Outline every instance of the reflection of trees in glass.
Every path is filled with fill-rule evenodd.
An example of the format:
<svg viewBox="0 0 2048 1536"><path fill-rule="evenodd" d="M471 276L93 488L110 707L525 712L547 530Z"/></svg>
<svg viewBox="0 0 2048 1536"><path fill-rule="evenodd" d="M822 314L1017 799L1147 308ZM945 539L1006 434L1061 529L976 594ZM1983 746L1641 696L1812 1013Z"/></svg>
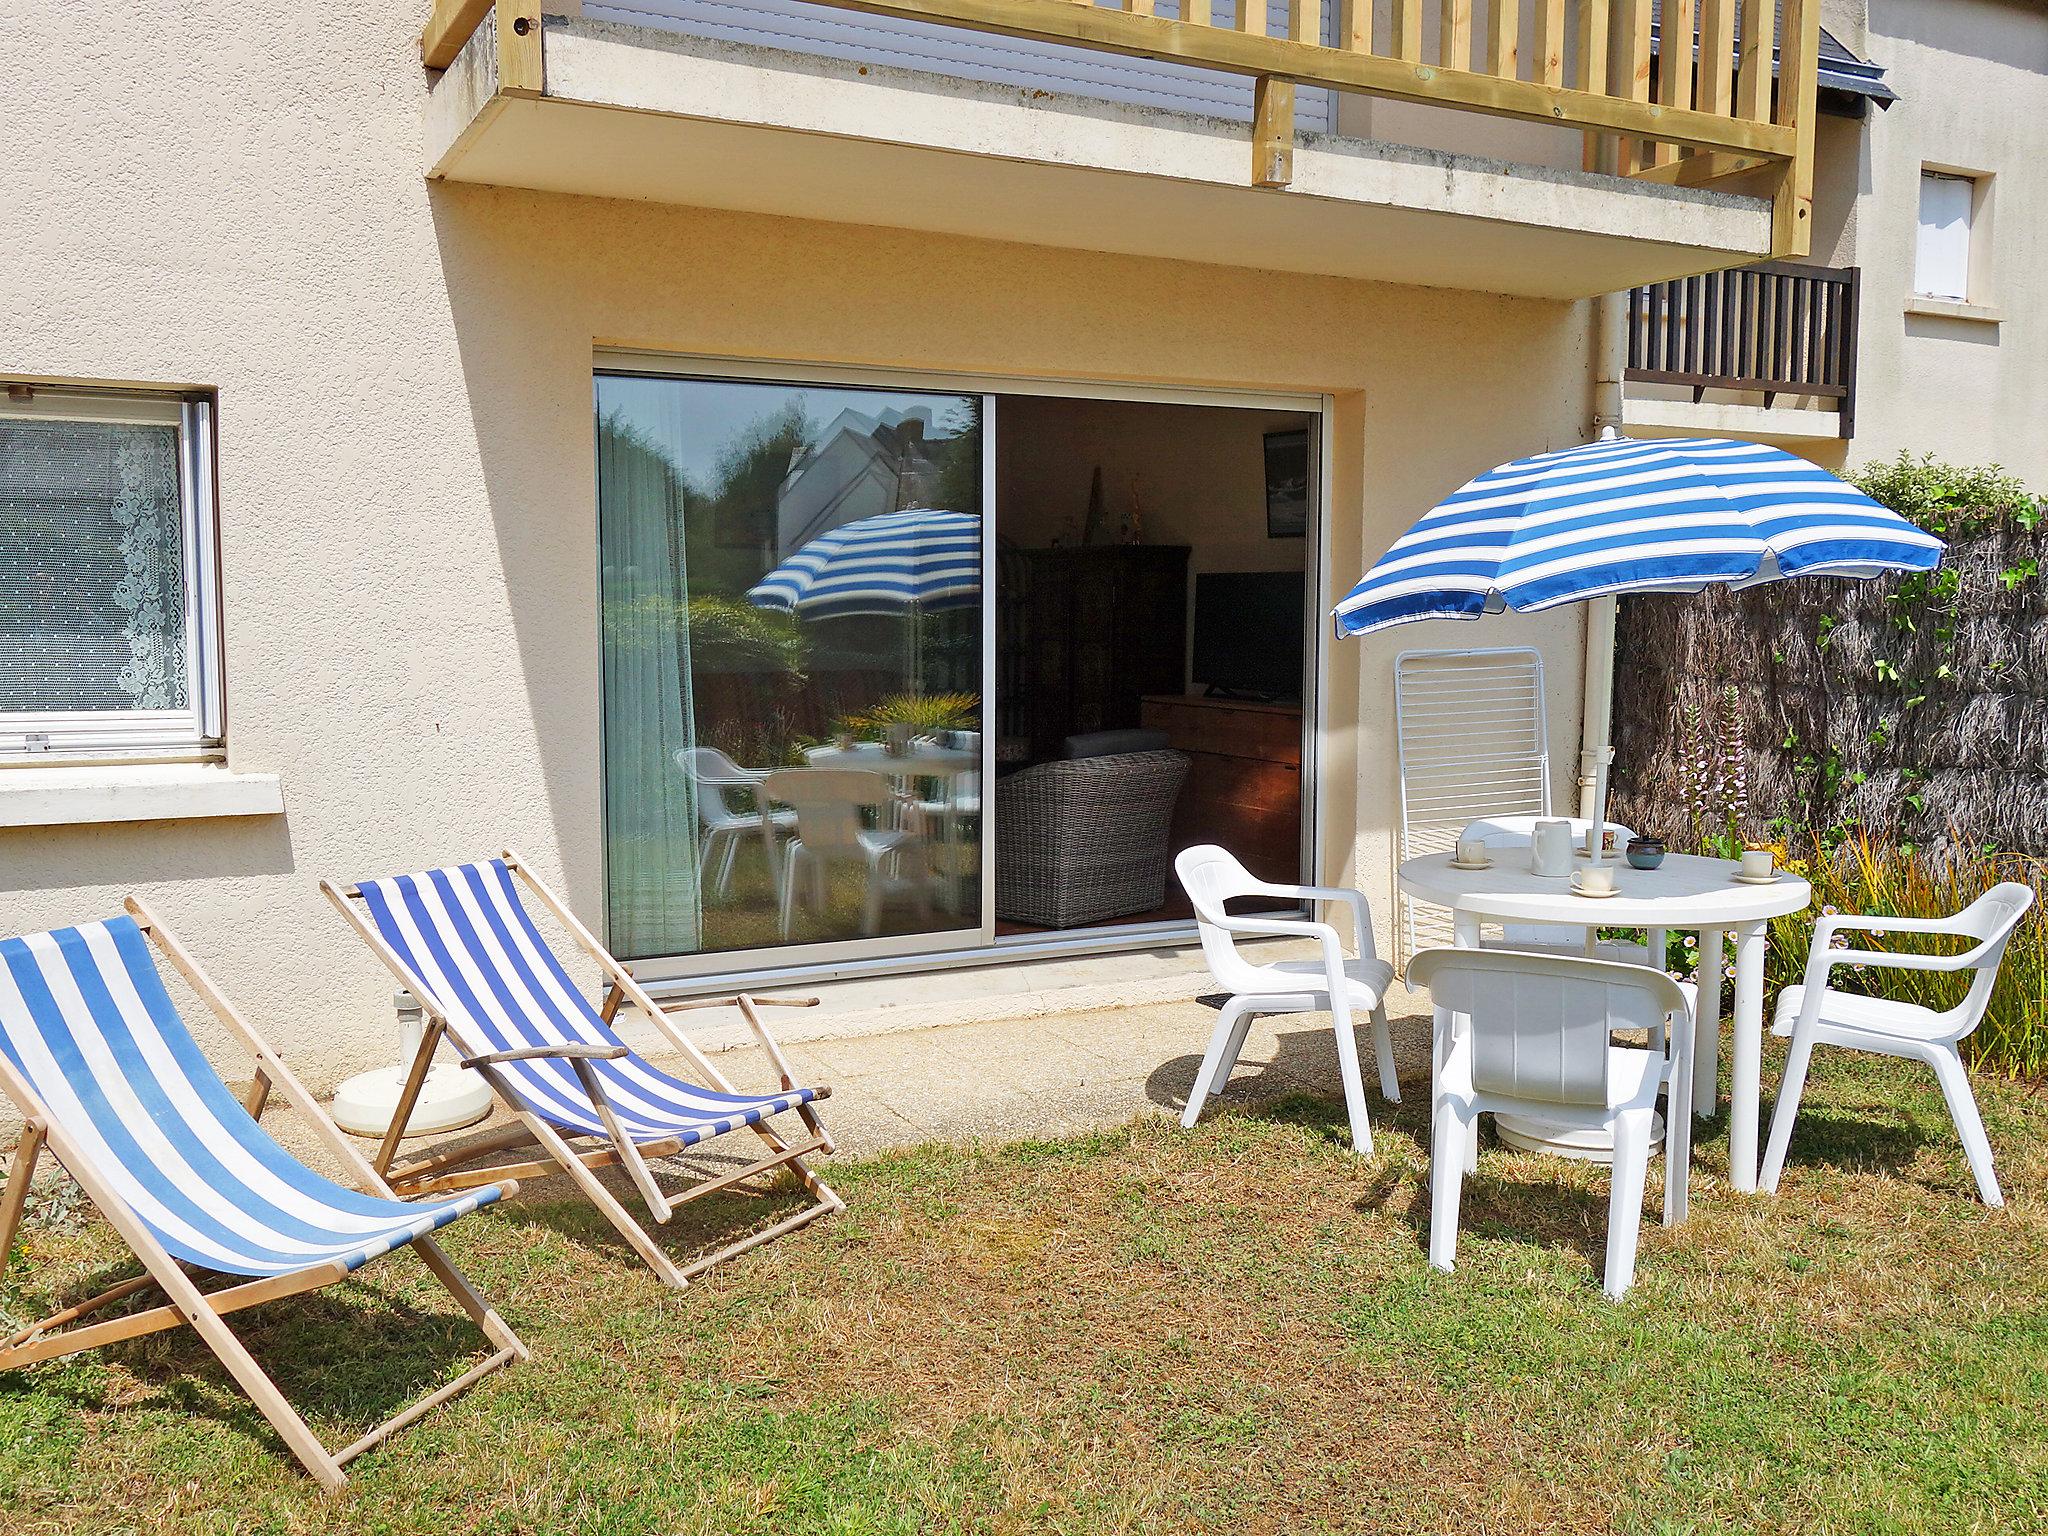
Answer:
<svg viewBox="0 0 2048 1536"><path fill-rule="evenodd" d="M704 671L780 674L795 684L804 681L809 642L797 619L784 611L759 608L743 599L711 594L691 598L686 606L692 665Z"/></svg>
<svg viewBox="0 0 2048 1536"><path fill-rule="evenodd" d="M777 558L777 492L792 465L813 447L817 429L806 414L804 398L794 395L777 408L740 427L717 456L705 480L690 479L684 531L694 585L699 592L739 595L773 568Z"/></svg>
<svg viewBox="0 0 2048 1536"><path fill-rule="evenodd" d="M937 451L940 464L936 505L946 510L980 513L983 484L982 443L983 417L983 397L975 394L962 397L941 428L951 436L940 440Z"/></svg>

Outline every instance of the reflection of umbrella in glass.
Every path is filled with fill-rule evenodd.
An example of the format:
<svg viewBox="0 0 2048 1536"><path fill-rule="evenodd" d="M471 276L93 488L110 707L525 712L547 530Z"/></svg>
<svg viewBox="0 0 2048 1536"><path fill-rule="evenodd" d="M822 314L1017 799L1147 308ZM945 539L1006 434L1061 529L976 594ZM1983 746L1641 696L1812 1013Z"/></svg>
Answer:
<svg viewBox="0 0 2048 1536"><path fill-rule="evenodd" d="M1355 636L1427 618L1472 618L1506 609L1527 612L1629 592L1697 592L1710 585L1749 586L1796 575L1865 576L1934 569L1946 546L1818 466L1767 446L1723 439L1636 440L1610 434L1601 440L1508 463L1477 477L1426 514L1385 553L1334 610L1338 634ZM1598 742L1597 814L1604 822L1608 747Z"/></svg>
<svg viewBox="0 0 2048 1536"><path fill-rule="evenodd" d="M747 592L752 604L812 618L904 614L909 617L913 673L922 692L922 613L974 606L982 591L981 557L982 525L979 515L929 508L912 508L851 521L809 541Z"/></svg>
<svg viewBox="0 0 2048 1536"><path fill-rule="evenodd" d="M978 515L928 508L914 508L865 518L840 526L811 540L747 592L754 605L814 617L891 614L914 608L926 611L973 606L981 592L981 520Z"/></svg>

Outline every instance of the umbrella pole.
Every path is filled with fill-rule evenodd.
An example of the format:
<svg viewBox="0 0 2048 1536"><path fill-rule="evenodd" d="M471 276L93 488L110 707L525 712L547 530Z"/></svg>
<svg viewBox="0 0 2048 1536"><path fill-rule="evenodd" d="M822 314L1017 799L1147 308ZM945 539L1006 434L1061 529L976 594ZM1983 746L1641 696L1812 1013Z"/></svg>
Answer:
<svg viewBox="0 0 2048 1536"><path fill-rule="evenodd" d="M1604 856L1607 783L1607 768L1612 758L1611 733L1617 599L1612 595L1593 599L1586 604L1582 743L1579 778L1580 816L1594 823L1588 853L1597 861Z"/></svg>

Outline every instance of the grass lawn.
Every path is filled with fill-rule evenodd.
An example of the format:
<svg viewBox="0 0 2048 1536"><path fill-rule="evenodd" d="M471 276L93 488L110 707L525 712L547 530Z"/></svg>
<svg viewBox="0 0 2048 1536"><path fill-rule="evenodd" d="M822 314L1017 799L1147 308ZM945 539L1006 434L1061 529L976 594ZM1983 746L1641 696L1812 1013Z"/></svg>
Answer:
<svg viewBox="0 0 2048 1536"><path fill-rule="evenodd" d="M1618 1307L1598 1295L1605 1173L1488 1147L1468 1191L1458 1274L1425 1267L1423 1106L1394 1110L1373 1163L1345 1152L1336 1105L1298 1097L1219 1117L1190 1135L1159 1119L1075 1141L913 1151L835 1170L851 1211L741 1259L683 1294L663 1291L581 1207L544 1186L452 1230L449 1246L537 1352L358 1462L348 1491L328 1499L300 1474L189 1333L0 1376L0 1531L603 1533L1027 1531L2041 1531L2048 1518L2048 1099L1997 1081L1979 1085L2011 1208L1980 1207L1928 1076L1830 1053L1818 1067L1782 1197L1740 1198L1723 1181L1725 1134L1701 1147L1693 1220L1676 1234L1648 1225L1634 1293ZM408 1255L370 1267L363 1282L242 1315L253 1345L333 1444L469 1361L475 1338ZM98 1225L44 1219L0 1288L0 1312L37 1314L116 1253ZM767 1219L758 1202L732 1200L722 1220Z"/></svg>

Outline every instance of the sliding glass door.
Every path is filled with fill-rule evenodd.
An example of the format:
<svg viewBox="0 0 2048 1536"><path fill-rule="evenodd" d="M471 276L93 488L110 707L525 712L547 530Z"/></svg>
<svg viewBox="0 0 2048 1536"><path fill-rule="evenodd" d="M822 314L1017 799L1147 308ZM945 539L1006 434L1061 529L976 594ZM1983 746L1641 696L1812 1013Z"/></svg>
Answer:
<svg viewBox="0 0 2048 1536"><path fill-rule="evenodd" d="M984 656L984 398L978 395L603 373L596 378L606 870L611 947L628 959L787 950L791 961L949 947L984 938L982 827Z"/></svg>

